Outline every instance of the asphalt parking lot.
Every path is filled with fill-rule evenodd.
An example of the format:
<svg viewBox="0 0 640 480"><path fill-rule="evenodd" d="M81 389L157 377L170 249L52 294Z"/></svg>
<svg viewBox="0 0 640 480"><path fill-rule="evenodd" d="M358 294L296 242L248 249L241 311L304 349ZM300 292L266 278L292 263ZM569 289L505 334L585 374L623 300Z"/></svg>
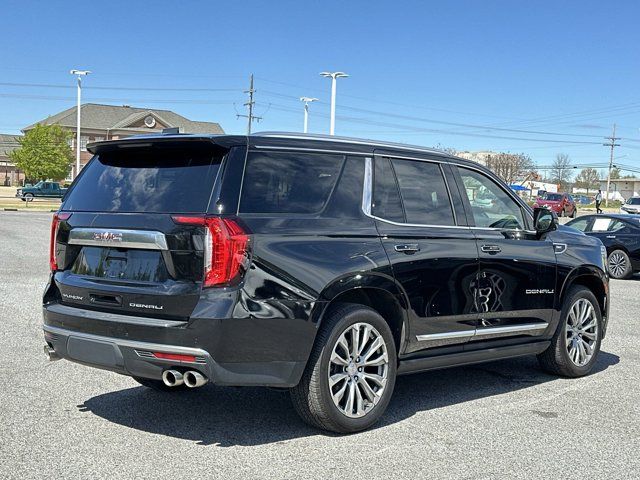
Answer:
<svg viewBox="0 0 640 480"><path fill-rule="evenodd" d="M42 353L41 294L47 278L50 213L0 213L0 368L1 376L0 401L0 478L297 478L638 478L640 474L640 277L625 281L612 281L611 323L594 373L582 379L561 379L540 372L533 357L400 377L391 403L381 423L369 431L349 436L326 435L304 425L294 413L287 394L267 389L204 387L195 391L165 395L145 389L129 378L63 361L48 363Z"/></svg>

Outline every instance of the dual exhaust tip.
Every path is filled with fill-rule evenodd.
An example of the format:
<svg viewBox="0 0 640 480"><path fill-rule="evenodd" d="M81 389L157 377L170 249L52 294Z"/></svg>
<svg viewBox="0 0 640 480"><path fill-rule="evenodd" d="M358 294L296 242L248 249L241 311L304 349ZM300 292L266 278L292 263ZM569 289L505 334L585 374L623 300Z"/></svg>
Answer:
<svg viewBox="0 0 640 480"><path fill-rule="evenodd" d="M184 384L190 388L195 388L200 387L206 384L208 380L205 376L198 372L193 370L187 371L184 374L176 370L165 370L162 375L162 379L164 384L169 387L176 387Z"/></svg>
<svg viewBox="0 0 640 480"><path fill-rule="evenodd" d="M187 371L183 374L182 372L171 369L163 371L162 376L162 380L165 385L169 387L176 387L184 384L190 388L196 388L205 385L208 381L207 377L198 372L193 370ZM62 358L50 345L44 345L44 352L49 361L54 361L59 360Z"/></svg>

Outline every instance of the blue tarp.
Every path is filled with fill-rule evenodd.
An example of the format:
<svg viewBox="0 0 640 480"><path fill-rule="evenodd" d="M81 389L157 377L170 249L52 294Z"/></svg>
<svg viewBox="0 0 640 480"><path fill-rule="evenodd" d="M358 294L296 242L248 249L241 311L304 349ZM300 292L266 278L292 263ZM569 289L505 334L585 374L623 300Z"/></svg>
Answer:
<svg viewBox="0 0 640 480"><path fill-rule="evenodd" d="M528 190L528 188L524 186L515 184L511 184L513 185L510 185L510 188L515 191L523 191Z"/></svg>

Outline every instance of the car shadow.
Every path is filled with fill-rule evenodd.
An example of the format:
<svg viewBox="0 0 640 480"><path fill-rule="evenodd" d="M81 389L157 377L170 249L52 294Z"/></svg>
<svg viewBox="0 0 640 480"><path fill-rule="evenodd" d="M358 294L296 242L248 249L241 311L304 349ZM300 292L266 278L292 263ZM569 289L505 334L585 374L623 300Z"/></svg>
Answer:
<svg viewBox="0 0 640 480"><path fill-rule="evenodd" d="M142 387L136 387L95 396L77 407L80 412L90 412L111 422L142 431L192 441L199 445L234 446L250 446L283 442L296 438L315 435L332 435L307 426L297 416L286 392L263 388L218 387L209 385L199 389L162 393ZM454 368L398 377L393 398L383 418L374 428L380 428L413 416L417 412L430 410L511 392L559 379L541 371L532 356L471 366ZM596 375L619 362L619 356L602 351L591 375Z"/></svg>

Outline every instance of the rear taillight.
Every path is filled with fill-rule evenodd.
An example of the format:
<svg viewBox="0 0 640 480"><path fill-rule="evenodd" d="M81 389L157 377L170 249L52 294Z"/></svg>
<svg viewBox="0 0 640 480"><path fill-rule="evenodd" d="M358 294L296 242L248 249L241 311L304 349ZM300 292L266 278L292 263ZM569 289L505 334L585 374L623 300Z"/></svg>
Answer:
<svg viewBox="0 0 640 480"><path fill-rule="evenodd" d="M222 286L227 285L239 277L243 272L244 265L247 259L248 252L249 236L235 220L227 218L190 216L173 216L173 220L177 223L195 225L202 225L206 227L206 238L204 248L204 276L203 283L204 287Z"/></svg>
<svg viewBox="0 0 640 480"><path fill-rule="evenodd" d="M207 232L205 246L205 265L204 286L208 287L228 284L239 276L246 260L249 237L239 225L233 219L224 219L217 217L211 217L206 219Z"/></svg>
<svg viewBox="0 0 640 480"><path fill-rule="evenodd" d="M49 260L50 266L51 271L54 272L58 270L57 260L56 255L56 249L57 235L60 221L65 221L69 219L71 215L70 213L54 213L51 225L50 238Z"/></svg>

